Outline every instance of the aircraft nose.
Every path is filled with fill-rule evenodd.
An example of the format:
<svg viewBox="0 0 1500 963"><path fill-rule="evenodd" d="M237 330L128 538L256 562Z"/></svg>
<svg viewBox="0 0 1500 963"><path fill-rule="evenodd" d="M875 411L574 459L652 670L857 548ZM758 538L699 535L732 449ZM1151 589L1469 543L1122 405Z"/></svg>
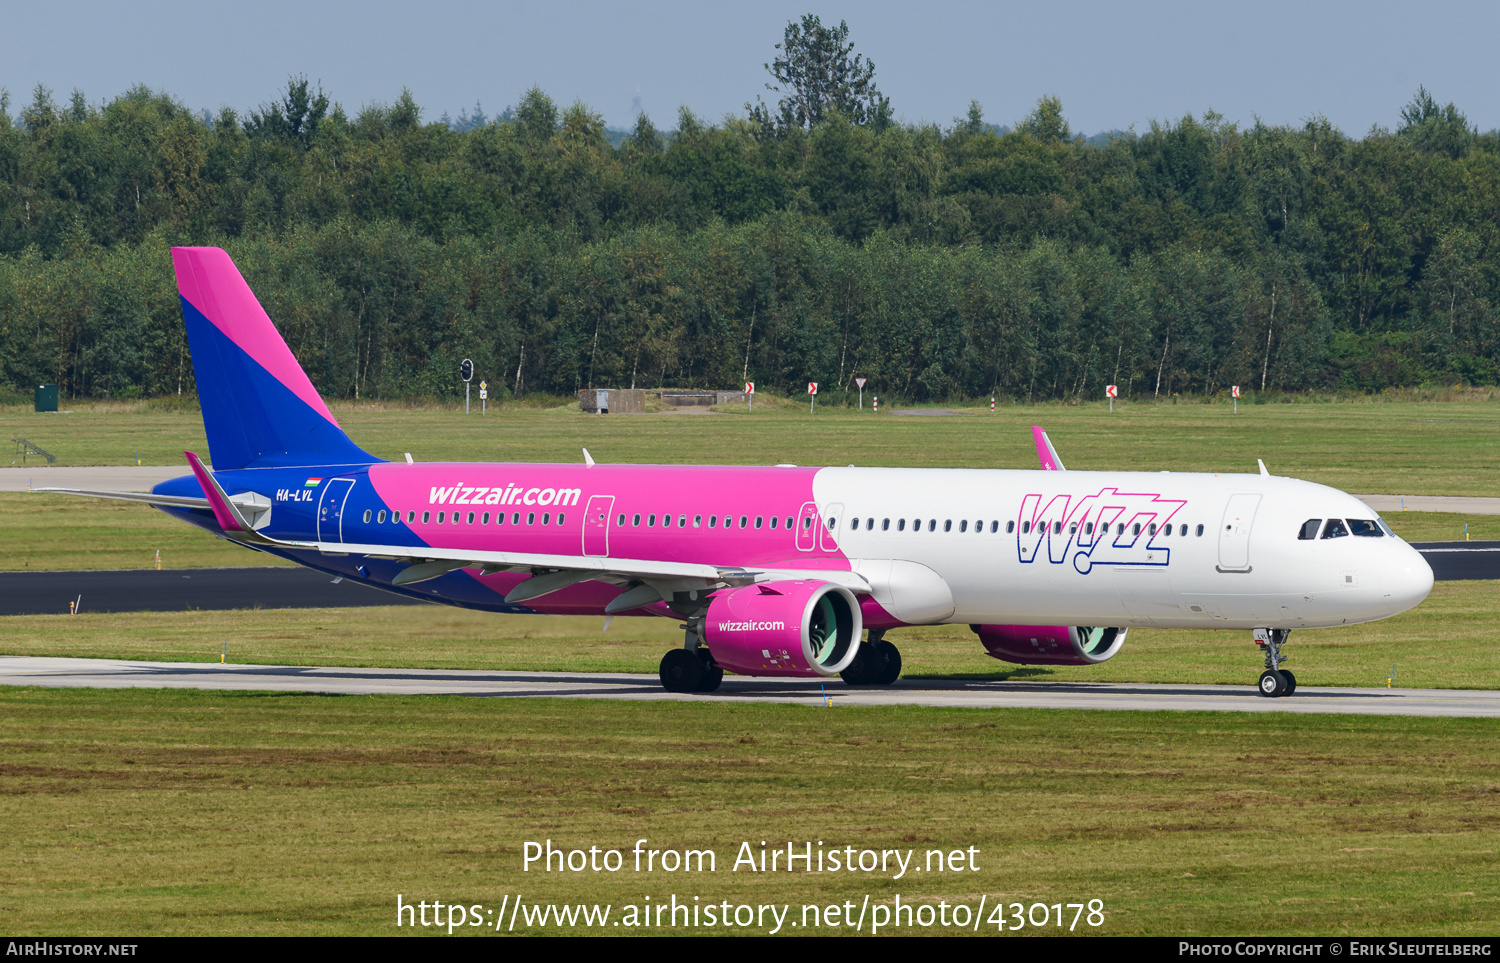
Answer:
<svg viewBox="0 0 1500 963"><path fill-rule="evenodd" d="M1434 585L1434 574L1426 559L1410 545L1401 545L1403 550L1386 576L1386 591L1393 608L1399 612L1415 607L1428 597Z"/></svg>

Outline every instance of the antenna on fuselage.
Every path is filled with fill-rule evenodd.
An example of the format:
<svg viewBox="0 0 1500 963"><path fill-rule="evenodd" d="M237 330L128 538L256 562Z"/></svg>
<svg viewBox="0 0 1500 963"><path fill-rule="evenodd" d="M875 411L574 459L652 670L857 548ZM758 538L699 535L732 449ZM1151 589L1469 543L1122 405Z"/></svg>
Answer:
<svg viewBox="0 0 1500 963"><path fill-rule="evenodd" d="M1270 474L1263 460L1258 458L1257 461L1259 468L1260 475L1266 477L1270 477Z"/></svg>
<svg viewBox="0 0 1500 963"><path fill-rule="evenodd" d="M587 467L592 467L596 464L586 447L582 449L585 461Z"/></svg>
<svg viewBox="0 0 1500 963"><path fill-rule="evenodd" d="M405 459L407 464L410 465L415 464L411 453L407 452L403 454L405 454Z"/></svg>

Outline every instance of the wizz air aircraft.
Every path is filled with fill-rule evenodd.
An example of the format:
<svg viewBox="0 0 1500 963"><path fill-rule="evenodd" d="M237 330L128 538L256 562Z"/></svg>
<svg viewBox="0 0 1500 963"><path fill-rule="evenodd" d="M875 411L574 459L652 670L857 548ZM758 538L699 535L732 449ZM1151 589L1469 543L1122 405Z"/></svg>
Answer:
<svg viewBox="0 0 1500 963"><path fill-rule="evenodd" d="M1001 470L617 465L595 463L585 450L582 464L388 462L361 450L342 430L227 254L217 248L174 248L173 257L213 467L185 452L192 473L160 484L149 494L52 489L48 491L141 501L246 547L406 596L493 612L653 616L679 620L686 639L660 660L660 682L673 692L713 692L726 671L749 676L832 677L857 685L890 684L902 670L900 653L884 634L901 626L968 623L989 656L1020 665L1089 665L1113 658L1134 626L1250 630L1265 659L1258 690L1267 697L1290 695L1297 685L1282 650L1292 629L1360 623L1392 616L1420 604L1434 585L1430 566L1361 501L1329 487L1268 474L1222 474L1067 471L1042 429L1032 429L1042 471Z"/></svg>

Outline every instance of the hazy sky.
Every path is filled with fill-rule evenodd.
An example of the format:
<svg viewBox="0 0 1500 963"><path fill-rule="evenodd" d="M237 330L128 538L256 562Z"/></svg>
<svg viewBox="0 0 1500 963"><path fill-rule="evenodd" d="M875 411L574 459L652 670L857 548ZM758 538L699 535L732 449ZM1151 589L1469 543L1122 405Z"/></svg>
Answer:
<svg viewBox="0 0 1500 963"><path fill-rule="evenodd" d="M409 87L429 120L480 103L493 115L536 83L563 106L581 99L617 128L632 124L638 107L669 128L681 104L714 121L765 92L765 70L788 21L812 11L828 22L848 21L855 48L876 62L878 85L904 121L949 124L977 98L991 123L1013 124L1045 94L1059 95L1074 131L1091 133L1215 110L1238 123L1293 124L1320 113L1350 135L1361 136L1374 124L1392 127L1420 83L1442 102L1454 101L1482 131L1500 127L1500 86L1494 48L1500 32L1500 4L1471 2L1166 2L811 2L707 3L495 2L366 0L362 3L55 0L51 3L9 4L0 18L8 34L0 74L16 112L41 82L63 99L76 87L96 103L140 82L170 93L194 108L252 108L275 97L290 74L304 73L352 111L369 102L389 102Z"/></svg>

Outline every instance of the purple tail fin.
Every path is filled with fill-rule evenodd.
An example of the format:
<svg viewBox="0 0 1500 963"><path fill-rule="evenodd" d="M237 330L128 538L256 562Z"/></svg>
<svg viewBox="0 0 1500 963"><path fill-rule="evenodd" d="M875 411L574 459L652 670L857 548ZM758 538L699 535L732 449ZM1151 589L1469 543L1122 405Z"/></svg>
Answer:
<svg viewBox="0 0 1500 963"><path fill-rule="evenodd" d="M380 461L353 444L338 424L226 252L217 248L172 248L172 252L212 463L217 470L288 465L327 465L364 464Z"/></svg>

